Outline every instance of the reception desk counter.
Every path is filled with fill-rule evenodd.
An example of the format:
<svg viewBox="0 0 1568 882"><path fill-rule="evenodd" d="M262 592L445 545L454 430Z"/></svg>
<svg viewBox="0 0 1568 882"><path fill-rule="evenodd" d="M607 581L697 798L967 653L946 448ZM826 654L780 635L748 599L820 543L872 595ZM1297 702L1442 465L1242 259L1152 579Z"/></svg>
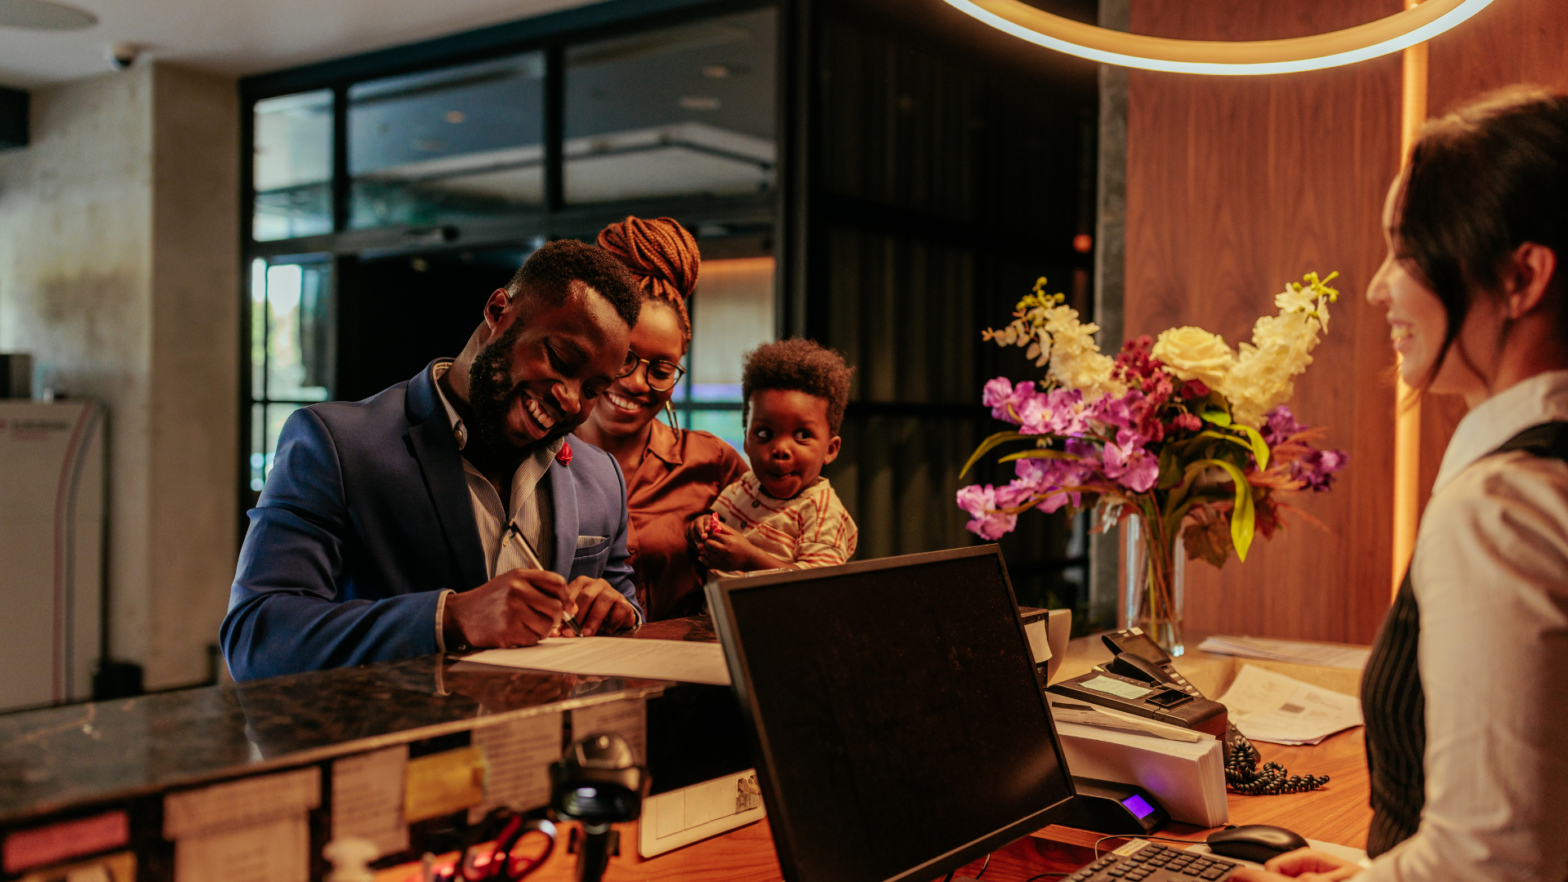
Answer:
<svg viewBox="0 0 1568 882"><path fill-rule="evenodd" d="M646 702L650 761L657 782L661 760L695 737L693 726L661 741L655 723L661 702L677 716L690 716L680 690L695 688L663 681L589 677L463 665L455 658L435 657L0 716L0 879L65 879L64 867L100 866L112 882L208 879L215 853L239 861L247 843L223 846L224 817L247 830L270 830L261 862L292 853L284 864L224 869L226 882L252 878L288 882L325 877L321 848L333 837L334 811L348 811L331 786L341 761L395 755L410 766L430 757L459 757L492 727L563 723L560 739L569 738L573 716L622 703ZM1360 728L1311 747L1262 746L1264 758L1334 779L1322 792L1274 797L1229 796L1232 823L1270 823L1290 827L1310 838L1360 847L1370 816ZM771 880L782 879L764 819L646 860L637 854L637 823L622 825L622 854L613 859L605 879ZM1087 863L1098 834L1051 826L996 852L984 879L1006 882ZM422 873L406 863L424 852L449 855L464 844L468 814L461 807L417 820L395 816L408 832L402 848L380 864L379 882L417 882ZM1210 694L1220 693L1240 664L1235 660L1193 652L1176 663L1186 676ZM292 820L270 818L258 804L287 797L229 787L259 780L264 787L296 786L300 795ZM638 633L643 638L713 640L707 619L652 624ZM1282 672L1354 695L1356 677L1348 672L1292 666ZM562 834L549 861L530 880L572 879L574 859ZM1058 677L1087 670L1098 659L1098 640L1076 640ZM711 744L693 746L711 766L673 772L695 781L738 761ZM1168 835L1201 838L1204 831L1172 825ZM743 752L742 738L727 730L720 741Z"/></svg>

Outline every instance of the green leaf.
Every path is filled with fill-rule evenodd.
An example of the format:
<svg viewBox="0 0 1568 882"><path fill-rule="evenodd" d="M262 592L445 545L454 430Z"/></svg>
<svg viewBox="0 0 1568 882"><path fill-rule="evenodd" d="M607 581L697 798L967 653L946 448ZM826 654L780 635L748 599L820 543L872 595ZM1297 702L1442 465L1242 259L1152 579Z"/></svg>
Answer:
<svg viewBox="0 0 1568 882"><path fill-rule="evenodd" d="M1183 472L1179 458L1172 446L1167 446L1161 453L1159 457L1159 474L1156 489L1165 490L1175 486L1183 480Z"/></svg>
<svg viewBox="0 0 1568 882"><path fill-rule="evenodd" d="M1270 455L1268 446L1259 433L1250 427L1239 424L1230 427L1232 431L1242 433L1245 438L1212 430L1207 430L1198 434L1197 438L1207 437L1225 440L1237 445L1253 454L1260 471L1267 467Z"/></svg>
<svg viewBox="0 0 1568 882"><path fill-rule="evenodd" d="M1270 449L1258 431L1248 426L1237 424L1234 429L1245 433L1249 441L1259 472L1267 468L1270 456Z"/></svg>
<svg viewBox="0 0 1568 882"><path fill-rule="evenodd" d="M1082 457L1061 451L1046 449L1035 449L1013 453L999 458L997 462L1002 463L1029 458L1038 458L1059 459L1078 460Z"/></svg>
<svg viewBox="0 0 1568 882"><path fill-rule="evenodd" d="M960 473L960 479L979 461L982 456L999 445L1012 441L1027 440L1036 436L1027 436L1015 431L1003 431L992 435L983 440L979 446L966 463Z"/></svg>
<svg viewBox="0 0 1568 882"><path fill-rule="evenodd" d="M1233 424L1230 414L1222 409L1216 408L1206 409L1200 416L1205 421L1223 427L1229 427Z"/></svg>
<svg viewBox="0 0 1568 882"><path fill-rule="evenodd" d="M1189 479L1194 476L1194 470L1209 467L1219 467L1227 472L1235 484L1235 499L1230 521L1232 543L1236 550L1239 559L1244 562L1255 532L1255 511L1252 498L1252 488L1239 468L1232 464L1219 459L1208 459L1195 462L1188 466Z"/></svg>

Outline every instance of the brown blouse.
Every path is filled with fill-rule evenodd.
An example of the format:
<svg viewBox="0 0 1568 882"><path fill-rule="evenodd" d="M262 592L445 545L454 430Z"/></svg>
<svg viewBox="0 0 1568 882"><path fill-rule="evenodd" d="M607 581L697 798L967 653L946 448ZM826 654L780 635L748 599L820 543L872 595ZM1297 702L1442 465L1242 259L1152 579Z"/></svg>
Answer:
<svg viewBox="0 0 1568 882"><path fill-rule="evenodd" d="M695 515L710 508L721 490L750 470L741 455L728 443L707 432L687 430L679 434L663 423L655 420L646 455L633 473L626 475L630 527L628 547L638 598L651 622L695 614L703 608L702 579L685 537L686 526Z"/></svg>

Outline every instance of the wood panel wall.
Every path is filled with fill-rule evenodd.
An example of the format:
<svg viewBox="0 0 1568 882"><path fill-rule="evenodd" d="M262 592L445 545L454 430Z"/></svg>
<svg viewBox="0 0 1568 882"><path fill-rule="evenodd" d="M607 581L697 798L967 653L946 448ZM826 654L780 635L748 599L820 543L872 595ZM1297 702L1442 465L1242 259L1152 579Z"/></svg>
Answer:
<svg viewBox="0 0 1568 882"><path fill-rule="evenodd" d="M1531 83L1568 90L1568 4L1551 0L1497 0L1465 24L1431 42L1429 53L1429 114L1437 117L1464 101L1490 90L1517 83ZM1454 428L1466 409L1458 398L1431 396L1422 404L1421 501L1424 506Z"/></svg>
<svg viewBox="0 0 1568 882"><path fill-rule="evenodd" d="M1382 312L1364 302L1364 290L1384 254L1379 219L1384 192L1398 169L1400 62L1395 56L1343 69L1270 77L1200 77L1133 71L1129 85L1125 329L1129 337L1192 323L1221 334L1230 344L1249 339L1255 318L1274 311L1273 294L1308 271L1340 271L1340 296L1326 337L1290 403L1301 420L1329 427L1328 444L1349 450L1351 461L1331 493L1296 496L1304 512L1326 525L1322 531L1297 518L1271 541L1256 543L1247 563L1232 561L1221 571L1193 562L1187 572L1189 634L1232 633L1369 643L1387 607L1391 561L1393 356ZM1238 0L1192 3L1188 0L1133 0L1133 32L1198 39L1262 39L1295 36L1348 26L1399 10L1399 0Z"/></svg>
<svg viewBox="0 0 1568 882"><path fill-rule="evenodd" d="M1249 337L1251 321L1271 308L1272 292L1305 271L1338 269L1342 296L1328 334L1292 403L1301 419L1330 428L1329 442L1350 451L1351 463L1332 492L1303 499L1303 510L1327 525L1326 533L1298 521L1271 542L1257 544L1249 562L1216 571L1202 563L1188 565L1189 630L1363 642L1371 640L1386 609L1391 556L1393 359L1382 314L1363 300L1366 285L1382 257L1379 217L1384 192L1397 171L1400 71L1397 57L1330 71L1262 78L1208 78L1132 72L1129 97L1126 328L1128 336L1194 323L1224 335L1231 344ZM1428 108L1434 115L1487 90L1522 81L1568 89L1568 4L1538 0L1498 0L1473 19L1431 43ZM1132 0L1134 32L1195 39L1261 39L1296 36L1352 25L1399 10L1399 0L1212 0ZM1423 504L1463 405L1435 396L1424 402L1421 478Z"/></svg>

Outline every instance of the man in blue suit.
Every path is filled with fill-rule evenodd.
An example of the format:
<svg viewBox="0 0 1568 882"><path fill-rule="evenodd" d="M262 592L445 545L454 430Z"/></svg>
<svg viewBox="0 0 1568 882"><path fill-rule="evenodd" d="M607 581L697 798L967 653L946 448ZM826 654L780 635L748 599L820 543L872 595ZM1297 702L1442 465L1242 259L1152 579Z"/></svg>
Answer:
<svg viewBox="0 0 1568 882"><path fill-rule="evenodd" d="M615 459L588 444L567 445L566 436L584 421L596 397L637 361L628 353L641 295L623 266L600 248L575 241L559 241L535 251L506 287L491 294L481 323L456 360L438 360L417 376L364 401L315 404L292 413L281 434L274 463L242 548L220 639L233 677L243 680L469 648L531 645L559 630L564 616L575 614L585 634L629 628L641 620L627 558L625 483Z"/></svg>

